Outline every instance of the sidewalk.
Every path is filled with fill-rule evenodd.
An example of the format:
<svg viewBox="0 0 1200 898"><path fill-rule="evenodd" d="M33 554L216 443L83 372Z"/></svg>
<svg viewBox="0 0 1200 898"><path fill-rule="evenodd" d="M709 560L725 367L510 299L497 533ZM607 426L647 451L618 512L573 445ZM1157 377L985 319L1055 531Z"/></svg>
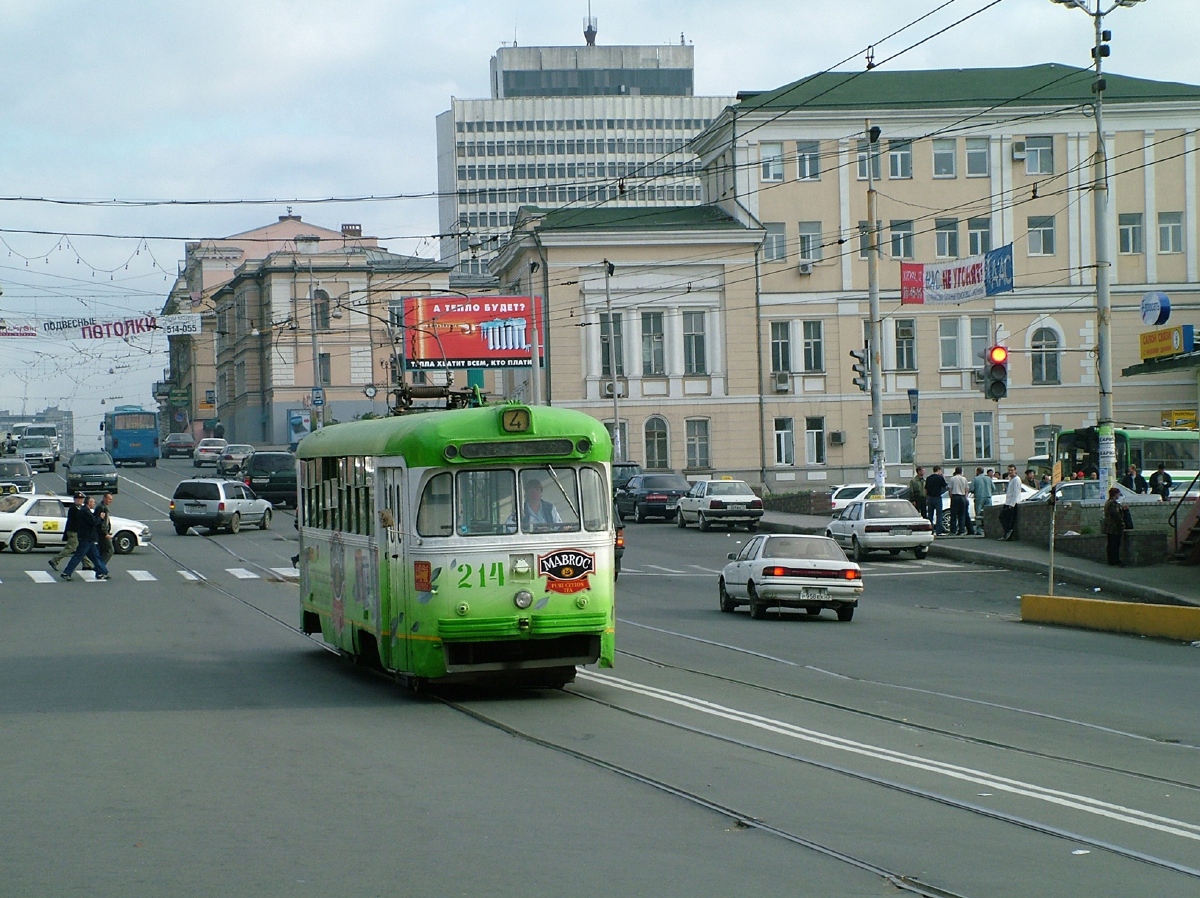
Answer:
<svg viewBox="0 0 1200 898"><path fill-rule="evenodd" d="M1056 594L1060 594L1058 583L1070 583L1081 597L1112 599L1120 595L1155 604L1200 606L1200 567L1169 564L1138 567L1117 568L1056 552L1055 561ZM1049 575L1049 548L1018 541L1007 542L979 537L944 537L937 537L929 552L934 556ZM794 514L766 511L759 527L763 532L824 534L829 516ZM1062 588L1064 594L1071 591L1071 586Z"/></svg>

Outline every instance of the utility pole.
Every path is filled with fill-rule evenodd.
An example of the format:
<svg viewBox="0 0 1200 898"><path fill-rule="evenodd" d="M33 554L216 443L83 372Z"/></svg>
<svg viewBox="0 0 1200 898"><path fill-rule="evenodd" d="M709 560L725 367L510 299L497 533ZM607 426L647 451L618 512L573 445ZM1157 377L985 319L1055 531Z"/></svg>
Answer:
<svg viewBox="0 0 1200 898"><path fill-rule="evenodd" d="M870 335L868 362L871 402L869 447L872 464L872 479L877 494L882 497L886 474L883 440L882 385L883 368L882 363L882 328L880 312L878 273L878 229L876 223L878 218L877 193L874 187L873 171L877 144L881 131L866 120L867 148L867 225L869 233L868 248L868 276Z"/></svg>
<svg viewBox="0 0 1200 898"><path fill-rule="evenodd" d="M309 270L309 282L308 297L310 305L311 344L313 375L313 388L310 398L315 399L317 395L317 390L321 388L323 400L323 386L320 375L319 352L317 332L316 301L313 278L312 263L310 259ZM324 405L313 404L313 429L321 429L323 422Z"/></svg>
<svg viewBox="0 0 1200 898"><path fill-rule="evenodd" d="M615 330L610 283L610 278L615 270L615 266L605 258L604 262L606 304L609 323L608 335L610 371L613 403L613 461L625 461L624 452L620 437L617 370L617 364Z"/></svg>
<svg viewBox="0 0 1200 898"><path fill-rule="evenodd" d="M542 386L540 364L541 348L540 350L539 317L533 285L533 275L541 264L537 262L530 262L530 299L531 347L530 398L530 405L542 405Z"/></svg>

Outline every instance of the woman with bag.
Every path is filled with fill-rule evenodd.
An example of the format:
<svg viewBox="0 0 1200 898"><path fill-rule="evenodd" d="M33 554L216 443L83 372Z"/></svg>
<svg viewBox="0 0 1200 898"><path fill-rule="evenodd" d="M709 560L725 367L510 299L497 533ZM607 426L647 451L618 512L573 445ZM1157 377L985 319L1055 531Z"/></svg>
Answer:
<svg viewBox="0 0 1200 898"><path fill-rule="evenodd" d="M1127 508L1121 505L1119 500L1120 490L1114 487L1109 490L1108 498L1103 509L1102 531L1107 537L1107 563L1111 566L1124 566L1120 559L1120 550L1126 526L1125 515L1129 513Z"/></svg>

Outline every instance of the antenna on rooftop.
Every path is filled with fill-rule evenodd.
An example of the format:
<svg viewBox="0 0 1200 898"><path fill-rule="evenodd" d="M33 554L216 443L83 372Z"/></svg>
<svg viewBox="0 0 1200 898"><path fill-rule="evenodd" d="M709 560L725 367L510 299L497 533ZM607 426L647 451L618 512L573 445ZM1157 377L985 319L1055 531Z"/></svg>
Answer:
<svg viewBox="0 0 1200 898"><path fill-rule="evenodd" d="M588 15L584 21L584 35L587 46L594 47L597 33L597 19L591 15L591 8L589 0L588 7Z"/></svg>

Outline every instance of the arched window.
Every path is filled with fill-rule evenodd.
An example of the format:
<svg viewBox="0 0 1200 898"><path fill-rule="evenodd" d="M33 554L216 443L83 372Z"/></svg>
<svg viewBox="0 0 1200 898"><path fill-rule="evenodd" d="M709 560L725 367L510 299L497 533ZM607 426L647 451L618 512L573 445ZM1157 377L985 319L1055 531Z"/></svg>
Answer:
<svg viewBox="0 0 1200 898"><path fill-rule="evenodd" d="M646 420L644 427L646 469L670 470L668 430L666 421L657 415Z"/></svg>
<svg viewBox="0 0 1200 898"><path fill-rule="evenodd" d="M1060 346L1058 334L1051 328L1044 327L1036 330L1033 334L1031 344L1032 384L1060 384Z"/></svg>
<svg viewBox="0 0 1200 898"><path fill-rule="evenodd" d="M313 324L318 331L328 331L330 327L331 308L329 295L324 289L316 289L312 295L312 308Z"/></svg>

